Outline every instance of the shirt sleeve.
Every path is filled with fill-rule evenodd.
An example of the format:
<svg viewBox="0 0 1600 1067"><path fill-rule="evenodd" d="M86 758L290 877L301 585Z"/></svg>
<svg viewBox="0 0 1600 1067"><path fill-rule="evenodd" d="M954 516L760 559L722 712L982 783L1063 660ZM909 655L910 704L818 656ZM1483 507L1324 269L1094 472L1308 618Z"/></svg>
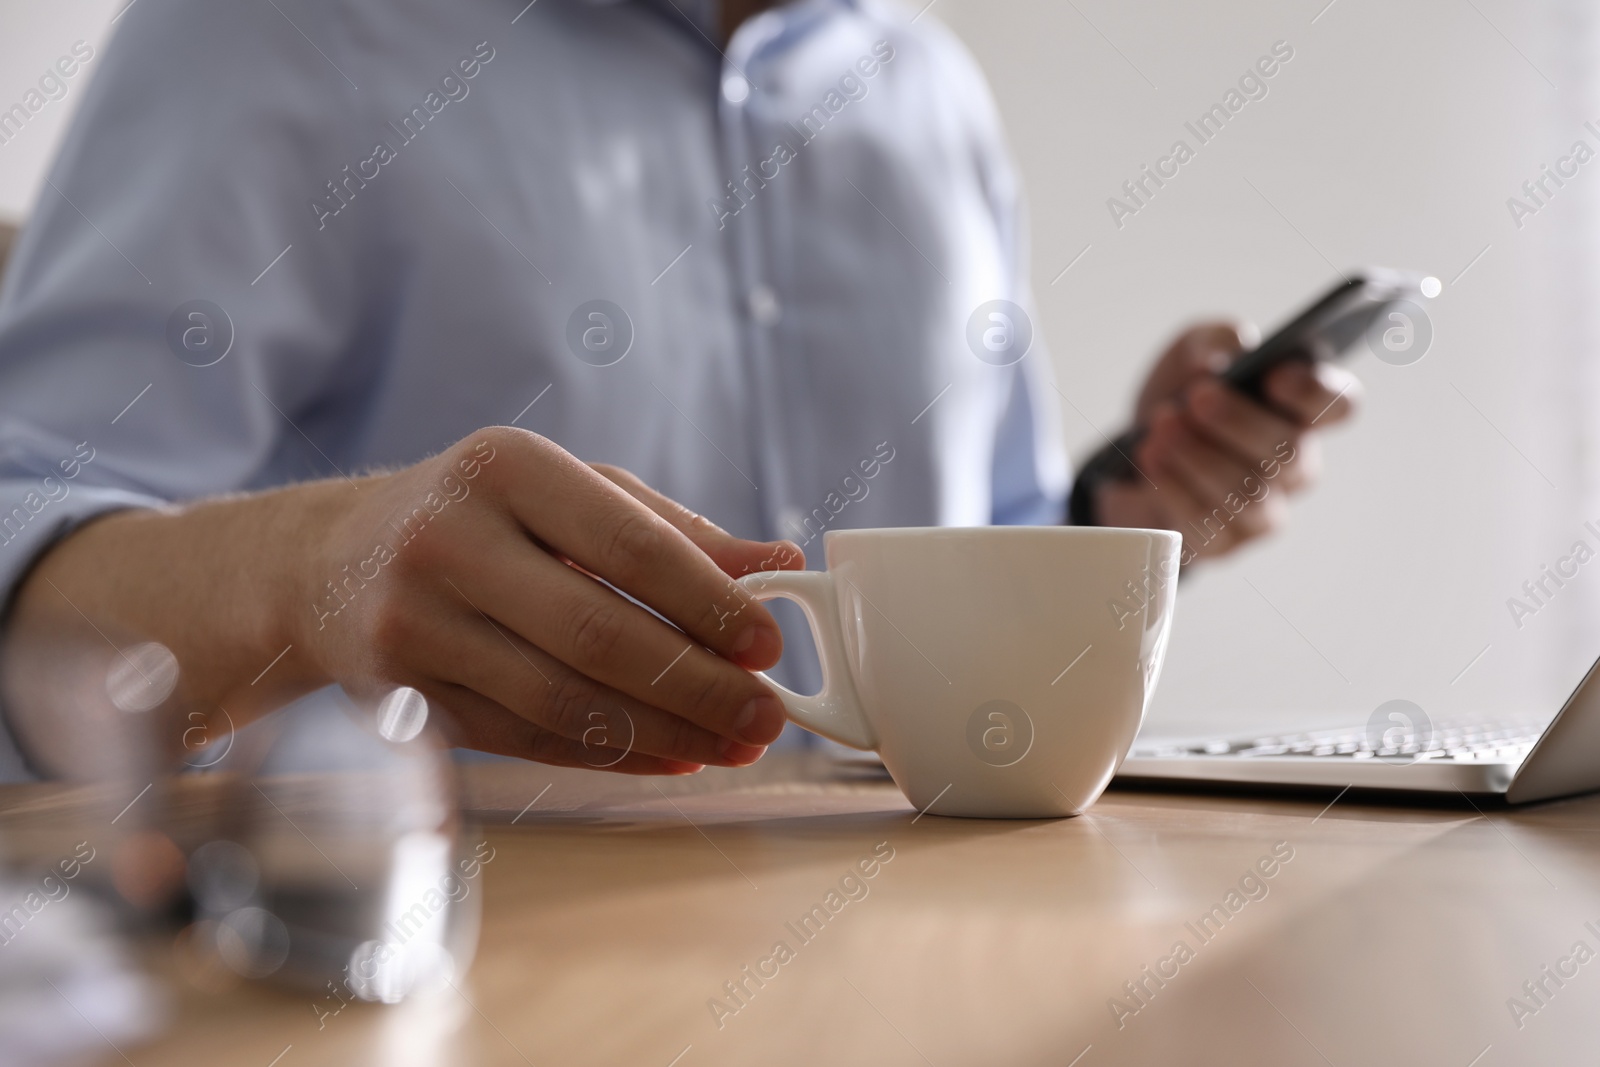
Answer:
<svg viewBox="0 0 1600 1067"><path fill-rule="evenodd" d="M11 259L0 295L0 593L9 604L22 577L45 549L96 515L254 487L270 462L314 476L329 473L334 442L315 443L297 428L325 401L343 359L357 342L362 305L354 226L318 233L309 202L339 170L325 145L330 138L354 150L346 101L353 91L299 32L336 42L342 31L336 6L282 0L278 5L220 4L199 0L143 0L123 18L115 42L82 60L85 67L100 64ZM0 734L0 779L22 776L26 764L6 730Z"/></svg>

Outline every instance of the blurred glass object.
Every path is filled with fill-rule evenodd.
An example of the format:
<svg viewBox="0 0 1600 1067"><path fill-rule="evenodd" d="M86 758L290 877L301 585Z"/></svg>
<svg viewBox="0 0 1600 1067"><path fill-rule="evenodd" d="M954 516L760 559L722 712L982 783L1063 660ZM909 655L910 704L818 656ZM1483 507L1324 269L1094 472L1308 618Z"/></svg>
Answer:
<svg viewBox="0 0 1600 1067"><path fill-rule="evenodd" d="M183 705L181 665L163 645L133 640L37 650L53 664L40 697L75 717L81 742L43 762L90 784L56 805L5 824L0 834L0 1067L43 1067L150 1038L167 1017L165 990L136 967L138 945L171 961L179 978L210 994L247 981L267 981L303 989L324 1028L351 1002L410 1003L383 1031L407 1053L382 1062L434 1064L457 1026L457 997L423 997L458 981L475 954L481 905L481 871L493 851L462 827L455 770L421 693L399 688L358 706L336 688L313 694L237 732L227 710Z"/></svg>
<svg viewBox="0 0 1600 1067"><path fill-rule="evenodd" d="M0 1067L38 1067L81 1059L151 1037L166 1018L166 999L159 984L140 971L129 933L159 925L152 922L181 898L186 856L165 829L165 795L152 714L176 689L179 665L160 644L59 650L59 698L98 743L86 746L71 770L94 784L23 819L8 821L0 845Z"/></svg>
<svg viewBox="0 0 1600 1067"><path fill-rule="evenodd" d="M248 769L238 779L217 837L190 853L187 880L196 905L196 921L188 937L240 977L269 980L317 991L316 1011L324 1020L352 1001L396 1002L447 986L466 970L475 951L481 903L479 884L484 848L465 849L453 765L428 722L428 702L415 690L400 687L371 707L337 715L326 706L281 712L271 739L239 737Z"/></svg>

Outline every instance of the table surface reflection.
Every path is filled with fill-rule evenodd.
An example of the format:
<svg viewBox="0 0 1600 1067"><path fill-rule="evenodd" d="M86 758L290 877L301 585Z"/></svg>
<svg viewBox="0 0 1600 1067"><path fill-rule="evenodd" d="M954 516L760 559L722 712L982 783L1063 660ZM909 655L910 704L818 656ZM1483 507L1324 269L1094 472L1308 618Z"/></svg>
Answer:
<svg viewBox="0 0 1600 1067"><path fill-rule="evenodd" d="M919 816L889 782L845 774L819 756L772 755L756 767L663 782L500 762L467 765L464 785L479 835L495 851L479 884L484 907L481 943L472 970L442 995L397 1007L354 1005L327 1016L311 996L258 985L184 981L166 952L151 950L150 966L169 978L173 1009L165 1036L93 1062L151 1065L672 1065L732 1064L1079 1065L1164 1063L1490 1065L1578 1062L1600 1049L1600 962L1571 963L1577 942L1600 951L1600 796L1507 811L1450 798L1432 806L1392 806L1348 796L1191 795L1114 790L1077 820L1006 822ZM87 803L82 787L34 785L0 788L0 829L13 841ZM193 782L184 811L204 813L209 783Z"/></svg>

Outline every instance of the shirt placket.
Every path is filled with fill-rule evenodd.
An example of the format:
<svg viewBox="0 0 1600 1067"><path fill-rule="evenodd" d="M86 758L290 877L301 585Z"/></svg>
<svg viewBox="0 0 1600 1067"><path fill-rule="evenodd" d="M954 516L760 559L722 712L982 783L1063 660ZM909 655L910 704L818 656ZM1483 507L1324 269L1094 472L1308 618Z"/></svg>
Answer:
<svg viewBox="0 0 1600 1067"><path fill-rule="evenodd" d="M729 257L745 359L752 385L751 450L759 465L760 507L768 536L793 537L781 517L795 511L798 469L802 469L806 457L794 454L797 439L792 421L800 414L782 402L780 376L782 304L777 278L782 249L774 247L775 230L769 224L773 198L745 186L746 168L758 159L754 140L762 124L755 112L765 77L776 60L768 47L788 29L786 15L772 10L747 21L734 35L723 58L718 89L718 117L725 181L717 193L744 202L737 215L726 220L725 249Z"/></svg>

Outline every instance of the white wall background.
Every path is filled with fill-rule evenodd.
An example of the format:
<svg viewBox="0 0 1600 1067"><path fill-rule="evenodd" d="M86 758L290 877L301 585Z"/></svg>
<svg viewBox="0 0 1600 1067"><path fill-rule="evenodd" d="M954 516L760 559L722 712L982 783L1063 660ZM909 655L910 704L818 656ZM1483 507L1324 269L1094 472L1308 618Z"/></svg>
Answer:
<svg viewBox="0 0 1600 1067"><path fill-rule="evenodd" d="M20 102L27 91L38 87L38 79L81 38L95 48L97 55L112 30L110 23L128 0L0 0L0 111ZM30 120L19 135L0 146L0 219L13 223L25 217L43 183L45 170L97 65L93 60L67 82L68 90L61 99L50 102Z"/></svg>
<svg viewBox="0 0 1600 1067"><path fill-rule="evenodd" d="M1288 535L1186 581L1153 725L1183 731L1220 717L1235 723L1361 721L1382 701L1404 696L1437 718L1495 708L1553 711L1599 650L1600 560L1517 630L1505 601L1580 536L1583 518L1598 518L1586 431L1594 408L1591 250L1600 240L1591 203L1600 192L1600 161L1589 166L1518 232L1504 202L1579 137L1600 148L1581 120L1600 117L1588 79L1600 45L1584 5L1555 0L1265 2L942 0L932 10L966 38L991 78L1032 195L1036 286L1063 389L1104 430L1120 423L1145 363L1167 335L1195 316L1234 311L1270 328L1344 267L1368 263L1425 269L1447 282L1431 309L1437 339L1421 363L1393 368L1364 353L1353 365L1369 390L1359 423L1328 436L1323 485L1296 505ZM1157 157L1277 39L1296 49L1263 100L1251 103L1119 232L1104 204L1122 182ZM1064 404L1069 437L1082 454L1099 441L1093 427ZM1051 281L1088 244L1093 247L1060 281Z"/></svg>
<svg viewBox="0 0 1600 1067"><path fill-rule="evenodd" d="M1581 536L1584 518L1600 519L1588 416L1600 394L1593 352L1600 160L1591 164L1519 231L1504 202L1579 137L1600 148L1581 123L1600 114L1591 68L1600 56L1600 34L1581 0L1422 0L1402 5L1373 0L1238 0L1200 5L1172 0L938 0L931 10L967 40L991 78L1033 200L1036 291L1062 386L1083 414L1062 405L1071 444L1085 455L1104 431L1120 425L1144 366L1166 336L1196 316L1237 312L1269 328L1345 267L1369 262L1428 270L1447 283L1432 307L1435 345L1418 365L1391 368L1364 354L1354 363L1369 392L1359 423L1328 436L1324 483L1296 505L1288 534L1185 582L1171 657L1154 712L1155 726L1190 731L1209 723L1362 721L1379 702L1405 696L1437 718L1506 708L1551 712L1600 648L1600 560L1590 566L1519 631L1505 601ZM78 37L101 47L124 0L0 0L0 107L15 102ZM1280 39L1296 50L1261 100L1251 103L1148 206L1118 231L1104 203ZM83 89L83 78L0 151L0 216L22 218L42 183L42 171Z"/></svg>

